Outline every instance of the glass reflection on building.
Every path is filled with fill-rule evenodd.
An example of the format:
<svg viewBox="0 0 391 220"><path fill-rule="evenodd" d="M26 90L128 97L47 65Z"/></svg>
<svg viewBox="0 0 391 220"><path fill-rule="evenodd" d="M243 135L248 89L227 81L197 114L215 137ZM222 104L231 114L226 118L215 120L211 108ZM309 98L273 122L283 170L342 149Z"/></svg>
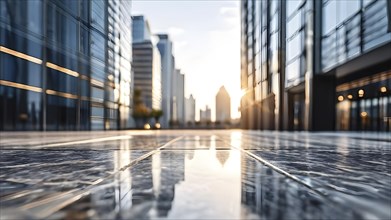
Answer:
<svg viewBox="0 0 391 220"><path fill-rule="evenodd" d="M391 59L391 29L391 4L385 0L331 0L261 1L247 0L241 2L242 37L241 52L242 61L241 80L242 89L245 93L241 101L242 127L248 129L309 130L359 130L390 131L388 123L390 111L389 75ZM337 99L343 94L354 93L363 89L369 96L363 95L360 99L371 99L371 101L356 103L354 94L349 100L346 96L343 103ZM363 116L354 113L345 113L347 108L358 108L367 110L349 110L349 112L364 111ZM346 107L350 99L352 107ZM375 123L372 118L377 118ZM383 92L378 92L383 88Z"/></svg>
<svg viewBox="0 0 391 220"><path fill-rule="evenodd" d="M96 0L92 1L72 0L68 1L10 1L0 1L0 101L2 107L0 111L1 122L0 130L71 130L110 129L125 128L131 126L129 118L131 107L131 92L132 75L131 68L131 30L130 1L124 1Z"/></svg>

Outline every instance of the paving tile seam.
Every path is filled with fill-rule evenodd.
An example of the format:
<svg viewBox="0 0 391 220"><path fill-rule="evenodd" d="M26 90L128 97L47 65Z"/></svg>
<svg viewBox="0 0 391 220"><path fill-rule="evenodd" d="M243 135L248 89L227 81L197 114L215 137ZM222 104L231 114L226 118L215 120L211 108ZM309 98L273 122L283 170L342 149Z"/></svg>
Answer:
<svg viewBox="0 0 391 220"><path fill-rule="evenodd" d="M320 191L314 188L308 184L304 182L297 177L282 169L263 158L254 154L255 153L249 152L249 151L239 147L231 145L230 142L227 141L220 137L217 137L221 140L222 140L228 144L232 147L242 152L256 160L260 162L264 165L281 174L287 178L292 180L305 187L311 191L312 192L320 196L331 204L333 204L334 201L333 201L323 193Z"/></svg>
<svg viewBox="0 0 391 220"><path fill-rule="evenodd" d="M16 210L20 209L22 211L31 215L38 219L47 218L55 212L90 194L91 190L96 187L105 180L110 178L116 175L121 172L130 168L138 163L142 160L147 158L156 153L160 151L171 144L183 138L183 136L179 136L171 140L154 150L150 151L134 160L117 171L103 178L101 178L95 181L90 185L83 189L75 189L50 197L27 204L15 209ZM47 205L50 203L60 203L54 206ZM38 215L34 215L33 213L39 213ZM38 211L34 211L35 208Z"/></svg>
<svg viewBox="0 0 391 220"><path fill-rule="evenodd" d="M342 202L334 199L325 194L321 191L312 187L312 186L304 182L299 178L292 174L280 168L272 163L261 157L247 150L236 146L230 145L234 148L243 152L254 159L260 162L264 165L279 173L287 178L292 180L303 186L309 190L311 192L319 196L323 199L328 202L328 204L336 209L346 210L350 210L350 206ZM219 137L219 138L227 143L231 143L223 138ZM231 137L225 137L228 139Z"/></svg>

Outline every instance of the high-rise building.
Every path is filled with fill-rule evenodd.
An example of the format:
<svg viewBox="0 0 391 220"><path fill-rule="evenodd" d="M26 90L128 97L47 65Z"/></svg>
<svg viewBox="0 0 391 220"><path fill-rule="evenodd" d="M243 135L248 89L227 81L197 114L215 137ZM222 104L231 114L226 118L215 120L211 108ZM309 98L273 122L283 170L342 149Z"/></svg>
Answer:
<svg viewBox="0 0 391 220"><path fill-rule="evenodd" d="M151 34L149 23L144 16L133 16L133 56L134 78L134 88L140 90L141 92L142 99L147 107L151 109L161 109L162 105L162 98L161 69L161 57L157 45L158 41L157 37Z"/></svg>
<svg viewBox="0 0 391 220"><path fill-rule="evenodd" d="M182 74L180 69L175 69L172 80L172 102L172 115L171 117L173 122L178 123L180 124L178 125L183 125L185 121L185 107L184 86L184 74Z"/></svg>
<svg viewBox="0 0 391 220"><path fill-rule="evenodd" d="M191 123L189 124L194 124L195 122L195 115L196 105L195 100L193 96L194 95L190 95L190 97L185 99L185 120L186 124Z"/></svg>
<svg viewBox="0 0 391 220"><path fill-rule="evenodd" d="M131 48L131 2L123 0L117 1L99 0L73 1L36 0L32 1L0 1L0 130L72 130L109 129L126 128L131 126L130 114L131 110L132 71L131 66L132 55Z"/></svg>
<svg viewBox="0 0 391 220"><path fill-rule="evenodd" d="M200 122L202 123L211 122L211 110L206 104L205 110L200 109Z"/></svg>
<svg viewBox="0 0 391 220"><path fill-rule="evenodd" d="M158 34L159 41L157 45L161 56L162 72L162 107L163 115L161 121L162 128L166 128L169 126L169 122L171 118L172 94L172 80L174 73L175 67L173 61L172 47L172 43L167 34Z"/></svg>
<svg viewBox="0 0 391 220"><path fill-rule="evenodd" d="M230 97L227 91L223 85L219 90L216 96L216 100L215 105L216 103L216 121L222 122L223 123L229 121L231 121L231 104Z"/></svg>
<svg viewBox="0 0 391 220"><path fill-rule="evenodd" d="M391 35L390 31L391 11L390 2L385 0L355 0L351 1L329 0L299 0L295 1L273 0L258 1L246 0L241 2L241 88L246 92L241 101L242 128L251 129L308 130L360 130L389 131L391 126Z"/></svg>

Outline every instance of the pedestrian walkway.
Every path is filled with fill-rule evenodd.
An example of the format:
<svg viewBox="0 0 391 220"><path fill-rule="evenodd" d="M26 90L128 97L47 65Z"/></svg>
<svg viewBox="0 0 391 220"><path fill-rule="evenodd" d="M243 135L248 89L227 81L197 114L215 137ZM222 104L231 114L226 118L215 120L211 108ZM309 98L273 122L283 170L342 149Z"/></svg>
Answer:
<svg viewBox="0 0 391 220"><path fill-rule="evenodd" d="M164 130L158 131L68 132L50 132L0 133L0 219L152 219L156 218L173 219L391 219L391 135L386 133L343 133L271 132L232 130Z"/></svg>

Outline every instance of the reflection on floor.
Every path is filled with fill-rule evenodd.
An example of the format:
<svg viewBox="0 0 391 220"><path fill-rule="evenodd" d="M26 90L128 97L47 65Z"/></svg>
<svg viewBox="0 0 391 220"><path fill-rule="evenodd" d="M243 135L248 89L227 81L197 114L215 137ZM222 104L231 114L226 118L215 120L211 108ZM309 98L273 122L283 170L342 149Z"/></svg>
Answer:
<svg viewBox="0 0 391 220"><path fill-rule="evenodd" d="M301 133L223 130L217 131L148 131L33 133L0 133L0 219L153 219L157 218L178 219L380 219L391 219L391 138L389 134L353 133Z"/></svg>

